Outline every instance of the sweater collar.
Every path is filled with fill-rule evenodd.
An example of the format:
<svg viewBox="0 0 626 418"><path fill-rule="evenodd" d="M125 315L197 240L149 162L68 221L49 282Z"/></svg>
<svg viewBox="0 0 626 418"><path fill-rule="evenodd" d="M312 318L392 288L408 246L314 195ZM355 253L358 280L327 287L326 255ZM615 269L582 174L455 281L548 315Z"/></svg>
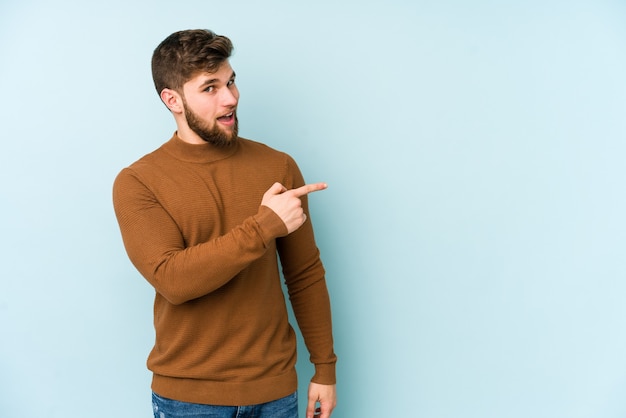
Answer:
<svg viewBox="0 0 626 418"><path fill-rule="evenodd" d="M224 147L217 146L209 143L203 144L191 144L184 141L175 132L170 140L163 145L163 149L168 153L177 159L187 162L200 163L207 163L212 162L226 158L234 154L239 147L238 142L232 146Z"/></svg>

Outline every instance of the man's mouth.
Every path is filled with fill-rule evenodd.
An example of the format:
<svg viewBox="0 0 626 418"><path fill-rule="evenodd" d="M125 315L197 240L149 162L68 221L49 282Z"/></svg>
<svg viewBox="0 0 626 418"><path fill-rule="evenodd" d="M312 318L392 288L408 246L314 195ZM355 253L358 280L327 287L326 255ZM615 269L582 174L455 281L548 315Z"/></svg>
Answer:
<svg viewBox="0 0 626 418"><path fill-rule="evenodd" d="M218 121L222 123L229 123L233 121L234 119L234 112L231 112L227 114L217 118Z"/></svg>

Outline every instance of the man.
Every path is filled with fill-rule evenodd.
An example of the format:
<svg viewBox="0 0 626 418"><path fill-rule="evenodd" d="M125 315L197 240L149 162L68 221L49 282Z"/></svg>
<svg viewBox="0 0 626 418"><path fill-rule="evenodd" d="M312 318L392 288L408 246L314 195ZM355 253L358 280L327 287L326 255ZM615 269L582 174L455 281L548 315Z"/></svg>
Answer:
<svg viewBox="0 0 626 418"><path fill-rule="evenodd" d="M296 163L289 156L256 142L238 137L237 109L239 94L229 59L233 48L230 39L206 30L188 30L172 34L153 51L152 70L156 90L176 121L177 130L169 141L120 172L114 183L113 201L124 243L131 262L156 290L154 305L155 344L147 361L152 374L154 417L189 416L297 418L296 339L288 317L279 277L279 256L289 298L315 368L309 390L306 416L329 418L336 404L335 367L329 299L322 265L308 216L307 193L327 188L324 183L305 184Z"/></svg>

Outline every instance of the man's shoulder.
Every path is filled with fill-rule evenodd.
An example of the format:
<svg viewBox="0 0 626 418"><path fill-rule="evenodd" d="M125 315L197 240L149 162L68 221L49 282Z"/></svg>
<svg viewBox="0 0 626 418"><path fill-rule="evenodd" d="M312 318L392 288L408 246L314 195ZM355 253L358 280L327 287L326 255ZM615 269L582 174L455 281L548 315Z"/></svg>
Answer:
<svg viewBox="0 0 626 418"><path fill-rule="evenodd" d="M149 176L157 170L158 171L161 164L159 161L164 157L163 144L161 146L142 156L122 169L118 175L118 177L130 176L133 177L142 178L146 176Z"/></svg>
<svg viewBox="0 0 626 418"><path fill-rule="evenodd" d="M268 173L289 188L298 187L303 184L303 178L297 163L293 157L286 152L278 150L266 144L244 138L240 138L240 143L242 151L241 156L243 157L237 162L245 164L248 167L256 167L259 171Z"/></svg>
<svg viewBox="0 0 626 418"><path fill-rule="evenodd" d="M247 138L239 137L238 140L239 144L244 150L248 150L260 152L274 153L283 154L281 151L277 150L264 143Z"/></svg>
<svg viewBox="0 0 626 418"><path fill-rule="evenodd" d="M150 166L158 163L158 161L162 159L168 155L164 149L167 143L167 141L151 151L150 151L139 158L135 161L130 164L127 168L138 168L146 166Z"/></svg>
<svg viewBox="0 0 626 418"><path fill-rule="evenodd" d="M249 139L240 137L239 136L238 140L241 147L242 151L255 155L258 157L270 158L283 160L287 160L291 161L292 157L285 152L272 147L264 143Z"/></svg>

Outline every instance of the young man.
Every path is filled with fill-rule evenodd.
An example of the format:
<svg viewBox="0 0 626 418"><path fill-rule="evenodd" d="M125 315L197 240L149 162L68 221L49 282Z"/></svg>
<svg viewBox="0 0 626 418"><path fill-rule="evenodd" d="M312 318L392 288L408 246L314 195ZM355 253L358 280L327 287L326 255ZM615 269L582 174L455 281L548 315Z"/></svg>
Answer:
<svg viewBox="0 0 626 418"><path fill-rule="evenodd" d="M156 290L154 305L155 344L147 361L152 374L154 417L189 416L297 418L296 339L288 317L279 277L278 255L292 306L315 369L308 392L307 417L329 418L336 404L335 367L329 298L323 268L308 217L307 193L327 188L324 183L306 184L296 164L289 156L256 142L238 137L237 107L239 95L235 82L235 74L228 61L232 51L231 40L206 30L188 30L172 34L155 49L152 60L153 78L158 94L175 119L177 130L169 141L120 172L114 183L113 201L124 244L131 261Z"/></svg>

